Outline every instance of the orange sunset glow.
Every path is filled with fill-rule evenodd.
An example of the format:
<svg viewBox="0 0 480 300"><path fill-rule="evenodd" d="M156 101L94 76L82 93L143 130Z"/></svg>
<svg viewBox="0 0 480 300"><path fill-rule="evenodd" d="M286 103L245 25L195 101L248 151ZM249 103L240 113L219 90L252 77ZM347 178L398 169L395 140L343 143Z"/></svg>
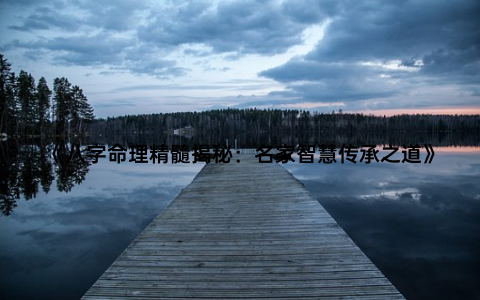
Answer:
<svg viewBox="0 0 480 300"><path fill-rule="evenodd" d="M382 116L389 116L405 114L421 114L444 115L448 114L453 115L475 115L480 114L480 107L451 107L453 108L445 107L431 107L427 108L423 108L401 109L396 109L376 110L372 110L360 111L365 114L370 114Z"/></svg>

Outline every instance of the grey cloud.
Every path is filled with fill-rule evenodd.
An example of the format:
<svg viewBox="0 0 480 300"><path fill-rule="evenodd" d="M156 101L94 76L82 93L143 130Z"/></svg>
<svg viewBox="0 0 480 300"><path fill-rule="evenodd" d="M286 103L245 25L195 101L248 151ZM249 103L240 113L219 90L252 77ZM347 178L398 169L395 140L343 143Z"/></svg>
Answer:
<svg viewBox="0 0 480 300"><path fill-rule="evenodd" d="M246 54L271 55L281 53L302 42L301 33L311 25L318 25L331 20L324 37L309 54L258 74L286 84L291 89L282 94L314 99L313 91L318 92L317 98L342 98L346 101L394 95L418 82L426 82L430 85L452 83L471 86L480 82L480 30L477 19L480 14L480 2L473 0L439 2L435 0L417 1L313 1L220 1L217 5L210 1L164 2L154 5L143 2L128 0L117 1L113 4L86 0L71 2L36 2L23 0L6 6L25 9L26 17L9 28L30 32L42 29L61 30L69 34L40 37L29 42L11 42L0 46L2 51L19 47L27 49L26 56L32 59L42 59L35 51L47 53L59 64L90 66L105 65L112 71L126 71L163 78L183 75L189 71L164 57L183 46L185 55L208 57L216 53L223 53L222 59L235 60ZM417 72L404 73L359 63L367 61L383 62L397 60L401 67L417 68ZM401 81L396 87L381 77L382 74ZM191 44L206 45L205 50L188 49Z"/></svg>
<svg viewBox="0 0 480 300"><path fill-rule="evenodd" d="M480 82L480 44L478 45L473 45L468 48L462 49L448 49L450 50L438 49L424 56L423 60L424 66L421 71L428 75L447 75L456 74L457 78L449 76L449 80L453 80L457 79L457 82L463 82L476 83Z"/></svg>
<svg viewBox="0 0 480 300"><path fill-rule="evenodd" d="M18 23L8 28L10 29L32 32L36 37L28 41L24 39L11 41L1 46L2 50L10 50L18 48L26 49L25 56L34 60L48 59L54 63L62 65L93 66L107 66L113 71L126 70L133 73L161 77L180 76L186 73L186 69L175 66L175 62L169 61L159 58L165 54L153 45L146 46L138 42L132 29L136 28L142 20L141 11L146 8L146 3L130 0L121 0L114 3L105 3L96 1L52 2L27 2L8 6L11 12L17 12L21 9L25 11L20 14L27 16ZM41 30L49 30L47 35L43 36L35 32ZM156 57L150 54L157 51Z"/></svg>
<svg viewBox="0 0 480 300"><path fill-rule="evenodd" d="M86 21L90 26L94 26L102 28L105 30L122 31L133 29L139 24L140 19L136 14L138 12L147 8L146 3L142 1L130 0L117 0L113 2L97 1L85 1L79 2L78 7L88 12L88 17Z"/></svg>
<svg viewBox="0 0 480 300"><path fill-rule="evenodd" d="M46 30L47 29L56 28L71 32L75 32L82 26L88 28L100 28L107 31L111 30L120 32L135 28L140 20L137 16L137 12L145 9L146 5L144 2L132 0L119 0L111 3L94 1L77 1L73 2L55 1L48 1L39 3L38 1L15 1L16 3L8 3L9 6L13 6L13 9L25 9L28 14L28 9L33 11L26 17L22 21L21 25L10 26L11 29L26 31Z"/></svg>
<svg viewBox="0 0 480 300"><path fill-rule="evenodd" d="M47 50L35 49L32 49L25 51L24 56L34 61L38 61L43 60L49 55L49 51Z"/></svg>
<svg viewBox="0 0 480 300"><path fill-rule="evenodd" d="M190 85L188 86L176 84L163 84L161 85L139 85L122 87L112 90L113 92L134 91L157 90L208 90L219 89L223 89L226 87L223 85Z"/></svg>
<svg viewBox="0 0 480 300"><path fill-rule="evenodd" d="M475 28L476 21L480 8L478 1L437 2L439 1L371 1L367 2L351 1L343 1L345 9L337 16L333 20L322 43L316 50L309 54L308 58L317 59L328 58L332 60L359 60L382 59L396 59L404 57L411 57L422 58L424 54L443 46L465 47L465 39L478 38L480 28Z"/></svg>
<svg viewBox="0 0 480 300"><path fill-rule="evenodd" d="M349 7L341 14L335 17L320 45L313 51L306 56L306 60L325 61L341 61L392 60L401 59L405 66L412 66L413 60L423 60L425 71L429 75L446 72L460 76L472 76L478 78L480 67L480 29L477 18L480 13L480 2L472 0L449 2L427 1L418 2L410 1L387 2L383 1L357 2L342 2Z"/></svg>
<svg viewBox="0 0 480 300"><path fill-rule="evenodd" d="M4 6L7 5L14 6L18 6L29 7L38 5L38 1L34 0L18 0L14 1L8 0L0 0L0 4ZM54 1L58 3L61 1Z"/></svg>
<svg viewBox="0 0 480 300"><path fill-rule="evenodd" d="M155 76L159 78L175 77L185 75L189 70L186 68L176 66L176 62L173 60L169 60L163 59L164 54L167 50L158 48L154 45L145 45L141 44L134 47L129 47L125 49L123 66L119 67L115 67L112 69L124 69L137 74Z"/></svg>
<svg viewBox="0 0 480 300"><path fill-rule="evenodd" d="M480 88L477 86L473 87L472 86L471 91L472 95L476 96L480 96Z"/></svg>
<svg viewBox="0 0 480 300"><path fill-rule="evenodd" d="M44 39L34 42L27 42L14 41L7 45L8 49L17 48L26 48L28 56L32 59L41 59L42 55L37 55L36 52L45 54L48 51L55 62L59 64L70 65L90 66L95 65L103 65L110 66L111 71L128 71L136 74L156 76L162 78L181 76L186 73L188 69L176 66L176 61L160 59L161 51L154 47L139 46L134 44L132 38L124 37L116 37L104 32L90 36L57 37L50 39Z"/></svg>
<svg viewBox="0 0 480 300"><path fill-rule="evenodd" d="M288 90L284 92L285 96L294 96L313 101L341 101L348 102L390 97L402 93L407 96L410 89L427 84L431 87L436 85L455 84L468 88L480 81L480 29L477 18L480 13L480 3L476 1L445 2L429 1L416 2L412 1L375 1L363 2L346 0L338 3L338 7L330 14L331 20L324 37L311 52L304 56L295 58L280 66L259 73L259 75L287 84ZM374 64L361 64L368 61L378 63L400 60L399 67L408 67L417 71L409 72L379 67ZM460 104L460 100L455 100L455 104ZM391 102L391 106L399 106Z"/></svg>
<svg viewBox="0 0 480 300"><path fill-rule="evenodd" d="M130 40L123 38L116 38L106 34L99 34L92 36L78 36L65 38L63 37L58 37L48 40L43 40L33 44L34 47L43 48L54 51L58 53L66 52L66 54L61 54L56 56L56 60L77 65L90 65L112 63L110 64L118 63L122 58L121 56L122 50L130 45Z"/></svg>
<svg viewBox="0 0 480 300"><path fill-rule="evenodd" d="M186 55L191 55L199 57L203 57L211 55L211 52L209 51L200 50L190 49L184 49L183 52Z"/></svg>
<svg viewBox="0 0 480 300"><path fill-rule="evenodd" d="M30 15L25 18L22 25L15 25L8 28L22 31L45 30L55 28L59 28L64 30L73 31L77 30L80 26L81 20L74 16L70 15L65 15L53 10L48 7L39 7Z"/></svg>
<svg viewBox="0 0 480 300"><path fill-rule="evenodd" d="M412 58L405 58L400 62L399 66L412 67L419 67L416 60Z"/></svg>
<svg viewBox="0 0 480 300"><path fill-rule="evenodd" d="M366 76L371 76L378 73L378 71L371 67L362 66L358 64L345 63L341 62L328 63L311 60L300 59L296 58L283 65L259 73L260 76L274 79L281 82L308 81L327 81L343 79L350 77L355 77L356 79L359 75Z"/></svg>
<svg viewBox="0 0 480 300"><path fill-rule="evenodd" d="M131 40L127 38L117 38L105 33L101 33L92 36L86 35L80 35L65 37L42 38L33 42L24 42L17 40L12 41L3 48L8 49L22 48L27 49L27 53L30 53L30 57L34 59L39 56L33 53L37 51L43 53L49 51L54 60L58 63L80 65L84 66L87 65L112 64L119 63L122 59L122 51L131 45Z"/></svg>
<svg viewBox="0 0 480 300"><path fill-rule="evenodd" d="M363 81L355 82L349 82L335 81L328 85L324 85L316 83L313 83L294 85L289 86L289 88L295 91L298 96L306 100L324 102L348 102L371 99L390 97L396 95L399 91L395 89L386 89L381 87L381 84L377 83L375 89L373 86L367 87L364 86Z"/></svg>
<svg viewBox="0 0 480 300"><path fill-rule="evenodd" d="M282 10L284 14L290 17L296 21L300 23L314 24L323 19L333 16L338 13L339 5L339 1L331 0L322 1L310 0L305 0L303 1L285 1L282 6Z"/></svg>
<svg viewBox="0 0 480 300"><path fill-rule="evenodd" d="M169 2L153 5L130 0L120 0L113 4L94 1L56 2L27 2L16 5L15 12L22 4L26 17L9 29L33 32L48 29L54 35L39 36L29 41L12 41L4 45L1 49L25 48L31 59L41 59L34 51L48 52L53 61L59 64L89 66L105 65L113 71L126 70L136 74L144 74L162 78L183 75L189 70L176 65L173 61L162 59L181 45L202 44L212 49L203 51L188 49L184 50L185 55L204 56L216 53L225 53L230 56L224 59L236 60L245 54L273 54L282 53L291 47L302 42L301 32L312 24L321 24L336 7L335 2L325 2L321 5L314 1L308 1L298 4L292 1L235 1L215 3L208 1ZM60 33L53 33L52 29L58 30Z"/></svg>
<svg viewBox="0 0 480 300"><path fill-rule="evenodd" d="M383 98L393 96L399 92L398 88L388 82L388 80L379 76L386 71L377 67L367 66L348 62L342 63L339 62L327 63L310 60L294 59L281 66L261 72L259 75L279 81L287 84L288 91L283 94L285 96L295 96L301 99L320 102L349 102L377 98Z"/></svg>
<svg viewBox="0 0 480 300"><path fill-rule="evenodd" d="M187 73L188 69L180 67L176 67L174 61L162 60L153 61L143 62L137 61L129 62L127 66L120 68L121 69L126 69L133 73L144 75L156 76L160 78L165 78L172 77L181 76Z"/></svg>
<svg viewBox="0 0 480 300"><path fill-rule="evenodd" d="M253 1L238 1L234 2L221 2L216 8L203 2L192 2L166 10L158 10L152 13L152 22L139 28L138 36L141 40L159 45L166 45L175 46L193 43L203 44L211 46L214 52L231 52L244 54L249 53L272 54L285 52L289 47L301 43L301 33L309 24L302 23L285 13L281 3L272 1L259 2ZM319 19L314 23L320 23L323 19Z"/></svg>

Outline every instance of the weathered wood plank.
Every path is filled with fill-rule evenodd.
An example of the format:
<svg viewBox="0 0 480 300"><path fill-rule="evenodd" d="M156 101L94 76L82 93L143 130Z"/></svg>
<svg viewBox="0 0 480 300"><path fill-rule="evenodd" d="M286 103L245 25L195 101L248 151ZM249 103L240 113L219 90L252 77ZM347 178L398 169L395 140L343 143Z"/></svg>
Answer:
<svg viewBox="0 0 480 300"><path fill-rule="evenodd" d="M183 298L214 299L301 299L403 299L401 294L355 244L328 213L291 174L277 164L260 164L253 156L243 155L240 163L214 164L206 165L189 186L184 189L177 197L132 243L85 294L84 299L179 299Z"/></svg>

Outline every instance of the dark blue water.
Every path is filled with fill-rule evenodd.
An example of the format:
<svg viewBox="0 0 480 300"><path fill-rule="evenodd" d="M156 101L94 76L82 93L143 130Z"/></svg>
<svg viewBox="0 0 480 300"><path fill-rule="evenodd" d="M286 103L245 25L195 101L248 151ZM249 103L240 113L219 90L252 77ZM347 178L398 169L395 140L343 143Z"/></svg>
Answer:
<svg viewBox="0 0 480 300"><path fill-rule="evenodd" d="M0 217L0 299L79 299L114 260L150 222L194 177L204 164L161 165L126 163L118 164L101 159L98 164L91 165L84 181L76 185L67 193L57 191L55 179L52 183L50 191L46 194L42 191L38 192L36 198L26 201L24 196L17 200L17 206L9 216Z"/></svg>
<svg viewBox="0 0 480 300"><path fill-rule="evenodd" d="M287 164L284 166L298 178L329 212L368 256L408 299L480 299L480 148L446 148L438 150L431 164L392 164L388 163L354 164Z"/></svg>
<svg viewBox="0 0 480 300"><path fill-rule="evenodd" d="M443 150L435 148L437 154L431 164L352 163L326 165L290 163L283 165L302 181L354 240L408 299L480 299L480 148L452 148ZM24 185L8 191L14 194L17 190L20 197L10 208L4 202L1 210L10 214L0 216L0 299L78 299L141 231L194 177L203 165L199 164L156 164L114 163L105 159L96 164L83 168L61 169L53 164L50 176L43 171L50 169L42 164L47 156L34 159L26 151L20 162L11 159L4 167L2 180L7 180L13 170L21 170L14 177Z"/></svg>

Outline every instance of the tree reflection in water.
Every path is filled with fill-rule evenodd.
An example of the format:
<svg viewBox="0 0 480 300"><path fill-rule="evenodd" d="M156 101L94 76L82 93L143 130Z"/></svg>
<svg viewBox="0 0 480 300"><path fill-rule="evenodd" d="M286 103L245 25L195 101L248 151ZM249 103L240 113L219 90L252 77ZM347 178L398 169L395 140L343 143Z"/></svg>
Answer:
<svg viewBox="0 0 480 300"><path fill-rule="evenodd" d="M18 141L0 142L0 190L0 209L3 214L7 216L11 214L17 205L17 201L23 196L25 200L30 200L36 197L40 187L42 188L43 192L48 193L54 180L58 191L67 193L71 191L74 186L80 184L84 181L89 169L90 162L85 159L86 155L86 146L79 146L82 155L75 153L71 154L72 146L64 141L57 141L56 146L49 143L38 142L25 144ZM57 161L54 158L54 151L56 149Z"/></svg>
<svg viewBox="0 0 480 300"><path fill-rule="evenodd" d="M231 146L238 143L238 148L255 148L263 144L269 145L275 148L284 144L294 146L301 144L308 145L333 144L339 147L344 144L365 145L389 145L430 144L434 147L453 146L479 146L478 133L462 133L440 132L435 133L421 132L397 132L393 135L370 133L355 135L345 135L329 131L321 132L314 135L308 132L304 132L298 135L291 131L282 131L276 134L243 132L233 137L225 134L199 134L191 136L181 136L161 133L152 135L146 134L98 134L93 133L83 141L72 141L58 140L53 142L47 142L43 140L29 141L11 140L0 142L0 209L4 215L10 215L16 206L16 202L23 195L26 200L35 199L40 187L45 193L49 192L54 180L58 191L69 193L74 186L82 183L89 170L90 163L87 159L87 145L99 144L104 145L110 145L119 144L125 147L130 147L136 145L186 145L192 149L196 145L204 144L212 147L217 144L222 145L229 142Z"/></svg>

